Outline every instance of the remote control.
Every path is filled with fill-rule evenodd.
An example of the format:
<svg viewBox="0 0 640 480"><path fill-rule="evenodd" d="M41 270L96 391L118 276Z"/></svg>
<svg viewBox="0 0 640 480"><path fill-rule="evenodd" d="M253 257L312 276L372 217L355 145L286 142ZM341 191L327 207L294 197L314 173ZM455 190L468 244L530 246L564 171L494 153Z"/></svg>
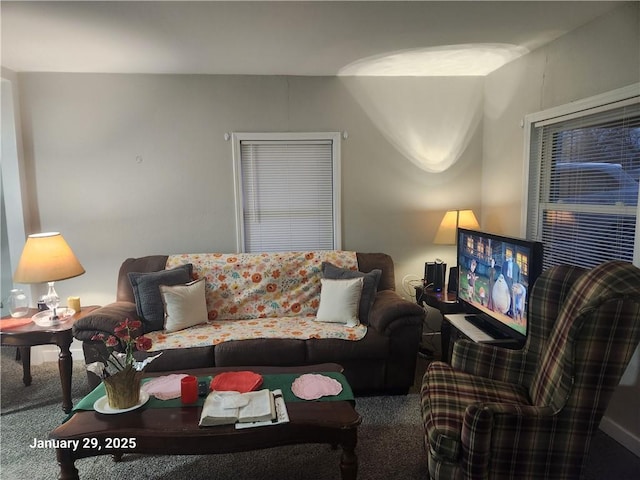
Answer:
<svg viewBox="0 0 640 480"><path fill-rule="evenodd" d="M208 395L209 391L209 389L206 381L201 381L199 382L198 383L198 396L200 397L204 397Z"/></svg>

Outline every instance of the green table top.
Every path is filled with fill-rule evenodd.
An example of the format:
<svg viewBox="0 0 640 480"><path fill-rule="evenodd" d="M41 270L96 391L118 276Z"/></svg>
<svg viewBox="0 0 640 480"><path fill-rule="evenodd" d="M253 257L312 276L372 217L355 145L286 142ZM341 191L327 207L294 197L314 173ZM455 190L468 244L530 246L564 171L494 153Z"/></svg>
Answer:
<svg viewBox="0 0 640 480"><path fill-rule="evenodd" d="M270 390L281 389L285 402L308 401L299 398L292 392L291 387L294 380L303 374L298 373L293 374L262 374L263 382L259 389L267 388ZM354 397L350 386L342 373L334 372L316 372L341 382L342 390L338 395L332 396L326 396L314 401L353 401ZM185 405L182 404L180 398L168 400L160 400L151 395L145 407L152 408L168 408L191 407L198 407L203 405L205 397L199 397L196 403ZM72 410L71 415L75 412L83 410L94 410L94 403L107 394L102 383L82 399ZM208 385L213 377L211 376L198 377L198 381L206 381ZM153 378L146 378L141 381L146 382Z"/></svg>

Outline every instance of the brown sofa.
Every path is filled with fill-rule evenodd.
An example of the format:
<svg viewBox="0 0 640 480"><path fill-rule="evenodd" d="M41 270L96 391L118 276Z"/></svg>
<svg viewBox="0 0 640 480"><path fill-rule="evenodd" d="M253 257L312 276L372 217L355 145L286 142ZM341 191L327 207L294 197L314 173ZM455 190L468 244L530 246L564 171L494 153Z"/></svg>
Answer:
<svg viewBox="0 0 640 480"><path fill-rule="evenodd" d="M305 365L333 362L343 365L345 374L355 393L405 393L413 385L418 347L425 313L421 307L400 297L395 291L394 265L390 256L380 253L357 253L358 270L366 273L378 268L382 271L374 302L369 315L369 324L364 338L354 341L331 338L316 339L264 338L224 342L216 345L164 350L161 356L148 365L147 372L170 371L207 367L269 365L282 366ZM73 328L74 337L82 341L86 364L100 360L106 352L104 343L90 340L97 333L111 334L115 326L125 318L138 319L134 295L128 276L130 272L148 273L164 270L168 258L165 254L126 259L119 269L116 301L99 309L76 323ZM91 388L99 383L98 376L88 373ZM143 352L135 352L141 358L152 354Z"/></svg>

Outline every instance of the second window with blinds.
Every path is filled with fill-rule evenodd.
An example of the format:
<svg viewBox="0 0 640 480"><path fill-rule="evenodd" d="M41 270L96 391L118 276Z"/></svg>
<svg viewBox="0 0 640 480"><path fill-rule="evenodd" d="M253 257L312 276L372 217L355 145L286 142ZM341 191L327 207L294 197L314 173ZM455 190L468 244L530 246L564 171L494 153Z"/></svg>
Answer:
<svg viewBox="0 0 640 480"><path fill-rule="evenodd" d="M637 85L565 106L531 115L526 118L527 129L530 133L529 154L529 183L527 237L544 242L544 268L559 264L572 264L590 268L600 263L614 259L630 262L640 257L638 230L638 203L640 168L640 92Z"/></svg>
<svg viewBox="0 0 640 480"><path fill-rule="evenodd" d="M323 133L233 133L233 140L237 241L237 251L242 252L328 250L341 249L340 190L340 134L336 132Z"/></svg>

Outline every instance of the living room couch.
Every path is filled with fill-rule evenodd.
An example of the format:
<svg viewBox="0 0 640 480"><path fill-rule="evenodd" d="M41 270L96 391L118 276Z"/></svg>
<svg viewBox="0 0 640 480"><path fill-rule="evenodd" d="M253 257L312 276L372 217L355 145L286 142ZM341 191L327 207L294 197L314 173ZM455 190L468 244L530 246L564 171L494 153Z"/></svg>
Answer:
<svg viewBox="0 0 640 480"><path fill-rule="evenodd" d="M116 301L93 312L74 324L73 333L75 338L82 341L85 363L104 360L107 352L104 342L93 339L99 334L112 335L117 324L126 319L142 321L146 336L153 340L153 351L135 353L138 359L163 353L145 368L150 372L174 371L206 367L243 366L286 366L337 363L344 367L344 373L355 393L406 393L414 382L417 352L425 313L421 307L400 297L395 290L394 264L387 254L333 251L244 254L205 254L153 255L125 260L119 269ZM337 305L329 295L333 286L350 285L362 281L355 325L331 317ZM203 285L205 298L197 324L181 328L179 315L186 306L172 306L168 294L181 298ZM154 296L161 287L162 305L143 303L155 274L161 277L150 287ZM101 379L88 371L90 387L97 385ZM178 324L168 327L172 316L178 319Z"/></svg>

